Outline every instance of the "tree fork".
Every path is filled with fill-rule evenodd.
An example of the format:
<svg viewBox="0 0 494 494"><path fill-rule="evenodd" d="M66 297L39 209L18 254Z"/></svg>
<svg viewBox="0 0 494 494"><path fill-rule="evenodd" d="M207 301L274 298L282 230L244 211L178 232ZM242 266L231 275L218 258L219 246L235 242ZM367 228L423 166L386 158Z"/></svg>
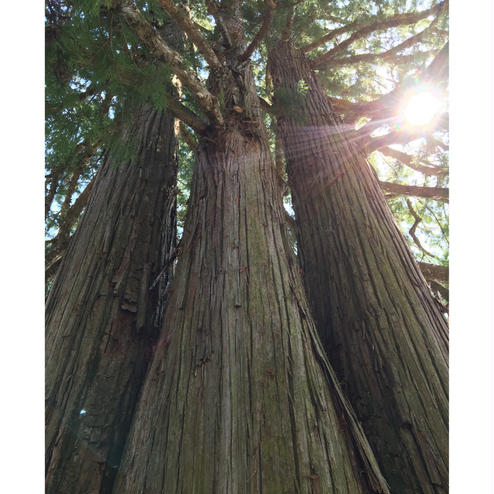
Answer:
<svg viewBox="0 0 494 494"><path fill-rule="evenodd" d="M200 136L181 250L170 293L162 329L125 448L124 458L113 490L114 494L181 494L314 493L368 494L389 492L360 427L346 401L321 348L303 291L299 272L287 236L280 187L264 129L250 64L238 66L238 54L246 52L237 2L217 7L223 45L231 48L226 61L235 77L211 78L209 88L212 94L224 93L225 108L242 105L243 112L225 112L225 130L218 130L213 140Z"/></svg>

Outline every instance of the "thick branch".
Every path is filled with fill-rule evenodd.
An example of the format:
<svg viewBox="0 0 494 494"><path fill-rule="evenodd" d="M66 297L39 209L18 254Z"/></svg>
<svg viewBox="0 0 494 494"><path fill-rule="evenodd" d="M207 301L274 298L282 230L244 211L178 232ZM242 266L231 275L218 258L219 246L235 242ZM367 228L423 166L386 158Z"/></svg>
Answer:
<svg viewBox="0 0 494 494"><path fill-rule="evenodd" d="M242 62L248 60L260 42L266 35L271 25L273 18L276 5L273 0L265 0L266 6L266 11L264 17L263 23L261 27L256 35L244 53L239 57L239 61Z"/></svg>
<svg viewBox="0 0 494 494"><path fill-rule="evenodd" d="M373 63L377 61L383 62L390 61L388 62L398 63L402 62L409 58L412 59L416 55L399 55L399 52L402 51L419 42L424 35L429 31L429 27L414 35L392 48L384 52L378 53L370 53L354 55L348 57L332 59L327 61L325 63L317 65L317 68L324 68L337 67L347 65L351 65L359 63ZM402 57L408 57L405 59Z"/></svg>
<svg viewBox="0 0 494 494"><path fill-rule="evenodd" d="M380 185L384 191L393 195L406 196L410 196L428 198L443 202L449 202L449 189L436 187L414 186L400 184L380 181Z"/></svg>
<svg viewBox="0 0 494 494"><path fill-rule="evenodd" d="M365 148L365 150L368 155L377 150L379 150L383 147L395 144L404 144L425 135L423 129L417 129L415 130L410 130L394 131L382 136L372 138L368 136L367 140L363 135L361 138L361 146Z"/></svg>
<svg viewBox="0 0 494 494"><path fill-rule="evenodd" d="M179 126L180 132L180 136L190 149L192 151L195 153L197 152L197 147L198 147L193 136L187 129L182 121L181 121Z"/></svg>
<svg viewBox="0 0 494 494"><path fill-rule="evenodd" d="M168 46L160 35L153 27L143 16L139 10L128 2L124 1L121 6L121 10L122 16L135 33L154 55L170 65L184 85L188 87L197 99L200 105L212 121L220 125L224 125L224 120L222 116L217 98L211 94L198 78L193 74L184 68L184 61L180 54Z"/></svg>
<svg viewBox="0 0 494 494"><path fill-rule="evenodd" d="M192 42L196 45L199 50L203 55L209 65L213 67L220 67L221 64L215 53L207 40L203 37L190 19L184 14L183 10L179 9L171 0L161 0L161 5L170 15L184 31Z"/></svg>
<svg viewBox="0 0 494 494"><path fill-rule="evenodd" d="M63 257L63 255L59 255L58 257L51 262L51 264L47 265L47 267L45 271L45 284L51 281L56 273L61 262Z"/></svg>
<svg viewBox="0 0 494 494"><path fill-rule="evenodd" d="M358 30L351 35L351 36L328 52L320 56L313 60L312 64L314 68L322 68L328 66L331 60L343 52L352 44L357 40L375 31L406 24L413 24L431 15L434 15L441 12L443 8L447 8L449 0L443 0L443 1L430 9L413 14L402 14L395 16L394 21L390 19L375 23ZM398 18L400 15L405 16L410 16L406 22L399 22Z"/></svg>
<svg viewBox="0 0 494 494"><path fill-rule="evenodd" d="M430 9L424 11L399 14L394 15L384 19L374 18L370 20L360 21L355 21L330 32L321 38L303 47L302 50L305 53L314 49L330 41L340 35L348 32L353 31L355 36L353 40L349 42L346 40L337 47L339 47L344 43L348 43L341 48L344 49L356 40L366 35L376 31L399 26L413 24L431 15L433 15L441 9L446 2L438 4Z"/></svg>
<svg viewBox="0 0 494 494"><path fill-rule="evenodd" d="M271 115L274 115L274 113L272 105L262 97L259 97L259 103L261 108L265 111Z"/></svg>
<svg viewBox="0 0 494 494"><path fill-rule="evenodd" d="M442 266L434 264L422 262L417 262L424 276L428 280L434 280L445 283L449 283L449 267L445 266Z"/></svg>
<svg viewBox="0 0 494 494"><path fill-rule="evenodd" d="M84 207L86 206L95 181L94 177L85 188L61 220L59 230L56 236L47 242L50 248L46 256L45 261L48 271L51 264L57 261L58 257L62 256L68 244L73 226L78 220Z"/></svg>
<svg viewBox="0 0 494 494"><path fill-rule="evenodd" d="M75 158L76 154L80 153L79 162L76 169L81 169L89 160L94 154L98 148L99 144L99 141L93 145L89 145L84 142L77 145L74 151L71 155L68 161L55 167L47 178L47 185L49 185L49 189L46 194L45 201L45 216L47 215L51 208L52 203L58 189L58 184L64 173L66 173ZM70 203L70 197L68 202Z"/></svg>
<svg viewBox="0 0 494 494"><path fill-rule="evenodd" d="M295 15L295 5L297 4L291 4L289 7L288 13L287 14L286 23L281 36L282 41L288 41L289 38L292 31L293 24Z"/></svg>
<svg viewBox="0 0 494 494"><path fill-rule="evenodd" d="M427 280L429 283L431 290L435 295L438 291L439 293L443 299L449 302L449 289L434 280ZM449 304L443 305L441 302L441 307L438 308L443 312L449 312Z"/></svg>
<svg viewBox="0 0 494 494"><path fill-rule="evenodd" d="M382 61L390 61L402 51L420 42L424 35L431 31L434 27L439 18L440 14L438 14L427 27L420 32L403 41L394 47L384 52L375 54L365 54L350 56L351 57L340 58L330 61L325 66L325 68L344 65L360 63L360 62L371 63L377 60Z"/></svg>
<svg viewBox="0 0 494 494"><path fill-rule="evenodd" d="M345 114L346 120L351 121L363 116L375 119L383 119L392 115L396 114L399 101L404 97L409 87L407 83L397 87L390 92L375 100L367 102L352 102L336 98L329 98L332 107L337 111ZM448 79L448 43L446 43L438 53L428 67L423 70L419 76L420 80L425 83L434 83L434 85L440 85Z"/></svg>
<svg viewBox="0 0 494 494"><path fill-rule="evenodd" d="M379 152L386 156L391 157L398 160L410 168L423 174L427 176L444 176L448 174L448 171L445 169L427 162L423 164L418 163L415 157L407 154L398 150L388 147L383 147L379 149Z"/></svg>
<svg viewBox="0 0 494 494"><path fill-rule="evenodd" d="M175 99L171 95L167 100L167 108L173 115L184 123L191 127L193 130L202 135L205 134L208 128L208 124L203 121L193 112Z"/></svg>

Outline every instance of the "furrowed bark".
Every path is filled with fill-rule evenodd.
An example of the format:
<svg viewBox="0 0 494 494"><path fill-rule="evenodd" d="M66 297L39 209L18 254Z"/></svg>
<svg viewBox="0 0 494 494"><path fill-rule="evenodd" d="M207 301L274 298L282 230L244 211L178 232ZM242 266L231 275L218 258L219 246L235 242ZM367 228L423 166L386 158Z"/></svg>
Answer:
<svg viewBox="0 0 494 494"><path fill-rule="evenodd" d="M238 67L238 54L243 53L241 24L238 16L226 9L218 13L229 38L222 41L229 44L234 77L211 81L211 86L225 95L225 107L230 109L234 99L243 112L230 111L225 130L200 141L180 256L172 285L162 330L125 449L124 458L113 492L117 494L164 493L168 494L321 493L355 494L388 491L367 442L344 397L322 351L301 285L300 275L287 238L279 183L260 116L259 105L249 64Z"/></svg>
<svg viewBox="0 0 494 494"><path fill-rule="evenodd" d="M130 113L134 119L126 126L122 139L135 144L135 156L125 161L116 161L113 152L109 151L98 173L86 211L69 245L49 294L46 310L46 493L51 494L109 493L144 376L161 322L166 288L171 271L166 272L153 290L148 289L152 281L162 270L175 245L175 184L176 176L174 120L169 114L144 105Z"/></svg>
<svg viewBox="0 0 494 494"><path fill-rule="evenodd" d="M360 151L346 140L320 84L303 54L288 43L279 43L271 54L270 69L276 89L275 96L291 94L291 104L278 119L278 127L284 143L287 168L298 228L298 248L306 287L322 342L373 447L380 466L392 492L403 494L445 494L448 489L448 365L447 361L448 343L447 326L403 237L397 226L387 205L375 174ZM309 88L306 94L297 93L299 80L305 81Z"/></svg>
<svg viewBox="0 0 494 494"><path fill-rule="evenodd" d="M277 178L266 143L232 129L223 135L215 148L201 146L183 240L182 254L172 286L164 326L143 391L114 493L167 493L224 494L297 492L356 493L385 492L385 487L360 429L349 411L332 373L328 370L302 290L295 260L289 256ZM359 472L370 468L369 478Z"/></svg>

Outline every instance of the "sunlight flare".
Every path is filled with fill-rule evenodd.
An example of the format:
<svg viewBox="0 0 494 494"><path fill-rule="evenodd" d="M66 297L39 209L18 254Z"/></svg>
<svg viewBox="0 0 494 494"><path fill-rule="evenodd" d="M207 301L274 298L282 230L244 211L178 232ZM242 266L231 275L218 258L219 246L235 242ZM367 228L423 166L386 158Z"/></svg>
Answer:
<svg viewBox="0 0 494 494"><path fill-rule="evenodd" d="M441 105L439 99L430 91L426 90L422 90L413 94L408 100L405 107L404 112L405 119L410 125L417 126L428 125L438 113Z"/></svg>

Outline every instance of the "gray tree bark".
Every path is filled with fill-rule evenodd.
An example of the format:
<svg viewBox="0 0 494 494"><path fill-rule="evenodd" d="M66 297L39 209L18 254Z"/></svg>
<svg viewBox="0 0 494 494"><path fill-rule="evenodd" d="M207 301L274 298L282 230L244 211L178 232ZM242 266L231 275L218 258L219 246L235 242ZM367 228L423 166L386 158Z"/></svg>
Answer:
<svg viewBox="0 0 494 494"><path fill-rule="evenodd" d="M176 216L175 182L177 170L175 152L174 119L167 113L142 105L128 113L129 122L121 138L134 147L133 157L122 161L114 150L109 151L97 176L86 211L67 249L47 300L46 319L46 492L50 494L104 493L110 491L144 376L162 319L165 291L172 271L167 262L175 246ZM159 280L151 290L150 285L159 276Z"/></svg>
<svg viewBox="0 0 494 494"><path fill-rule="evenodd" d="M283 142L297 223L298 250L308 295L322 342L349 399L355 409L392 492L403 494L445 494L448 490L448 345L447 326L403 237L397 226L387 205L375 174L362 153L347 141L320 83L302 53L289 43L280 42L270 54L270 69L275 87L275 108L279 112L278 127Z"/></svg>

